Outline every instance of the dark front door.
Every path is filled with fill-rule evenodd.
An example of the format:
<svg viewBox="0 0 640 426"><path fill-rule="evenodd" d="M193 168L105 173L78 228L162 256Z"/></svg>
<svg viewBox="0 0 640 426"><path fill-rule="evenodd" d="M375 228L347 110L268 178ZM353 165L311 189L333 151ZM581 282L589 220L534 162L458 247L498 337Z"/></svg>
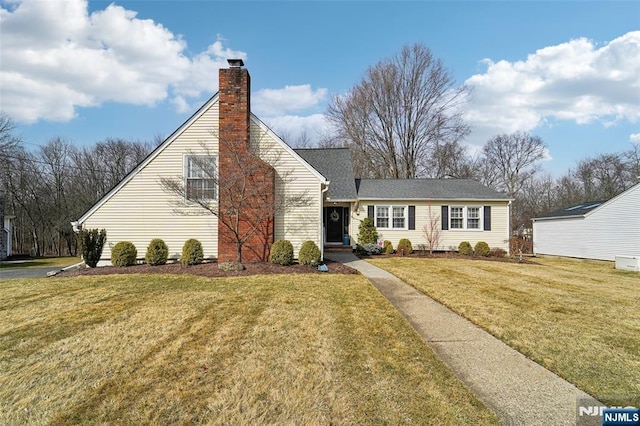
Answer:
<svg viewBox="0 0 640 426"><path fill-rule="evenodd" d="M325 222L327 235L325 240L330 243L342 243L343 239L344 220L343 209L342 207L325 207Z"/></svg>

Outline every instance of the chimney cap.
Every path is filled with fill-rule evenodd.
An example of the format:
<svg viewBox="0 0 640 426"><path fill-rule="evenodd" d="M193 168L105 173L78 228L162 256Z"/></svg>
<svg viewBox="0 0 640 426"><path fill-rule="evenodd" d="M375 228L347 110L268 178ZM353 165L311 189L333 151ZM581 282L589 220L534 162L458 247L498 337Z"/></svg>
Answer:
<svg viewBox="0 0 640 426"><path fill-rule="evenodd" d="M242 59L227 59L227 61L230 67L235 68L241 67L244 66L244 63Z"/></svg>

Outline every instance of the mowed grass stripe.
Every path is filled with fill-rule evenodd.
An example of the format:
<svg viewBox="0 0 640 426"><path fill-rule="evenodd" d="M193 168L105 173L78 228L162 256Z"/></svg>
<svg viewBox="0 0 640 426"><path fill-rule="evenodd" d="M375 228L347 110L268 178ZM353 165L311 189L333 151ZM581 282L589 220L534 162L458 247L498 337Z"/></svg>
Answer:
<svg viewBox="0 0 640 426"><path fill-rule="evenodd" d="M33 344L41 343L37 350L25 354L10 344L0 363L0 424L140 423L145 424L262 424L267 423L312 424L412 423L417 424L498 424L495 417L434 355L392 306L362 276L308 275L265 276L213 279L188 276L117 276L15 281L9 286L0 284L0 295L9 297L14 285L34 294L60 289L58 306L76 305L76 309L48 309L47 321L59 322L61 339L47 340L41 332L15 320L0 339L0 344L15 338L12 331ZM35 305L27 302L7 311L14 317L26 321ZM85 314L85 322L69 321L74 312ZM120 304L115 308L104 301L106 294Z"/></svg>
<svg viewBox="0 0 640 426"><path fill-rule="evenodd" d="M611 262L588 261L547 258L536 259L537 264L524 264L450 259L384 258L370 260L373 264L388 270L411 285L469 319L519 351L605 402L619 404L623 402L640 404L640 277L637 273L615 270Z"/></svg>

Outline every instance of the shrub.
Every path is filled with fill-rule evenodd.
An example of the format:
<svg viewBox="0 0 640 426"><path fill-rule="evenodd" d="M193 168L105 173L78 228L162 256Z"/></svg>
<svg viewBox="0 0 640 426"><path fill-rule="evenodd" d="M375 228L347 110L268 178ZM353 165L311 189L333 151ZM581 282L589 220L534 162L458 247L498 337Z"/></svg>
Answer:
<svg viewBox="0 0 640 426"><path fill-rule="evenodd" d="M202 245L199 240L195 239L188 239L184 244L182 250L182 254L181 261L182 265L188 266L202 263L204 256L203 252Z"/></svg>
<svg viewBox="0 0 640 426"><path fill-rule="evenodd" d="M497 257L504 257L508 254L507 253L504 249L500 248L492 248L490 254L490 256Z"/></svg>
<svg viewBox="0 0 640 426"><path fill-rule="evenodd" d="M85 230L81 229L78 234L78 241L80 248L82 257L86 264L91 268L95 268L100 259L106 239L106 230L104 229L98 231L98 229Z"/></svg>
<svg viewBox="0 0 640 426"><path fill-rule="evenodd" d="M299 263L305 265L316 266L320 264L321 256L320 250L314 241L308 240L303 243L300 249L298 257Z"/></svg>
<svg viewBox="0 0 640 426"><path fill-rule="evenodd" d="M383 252L386 254L391 254L395 251L391 242L387 240L384 240L383 245Z"/></svg>
<svg viewBox="0 0 640 426"><path fill-rule="evenodd" d="M464 241L459 244L458 248L458 252L463 255L470 256L474 253L473 252L471 244L467 241Z"/></svg>
<svg viewBox="0 0 640 426"><path fill-rule="evenodd" d="M480 256L488 257L490 254L490 250L489 246L486 242L482 241L478 241L474 247L474 251L475 255Z"/></svg>
<svg viewBox="0 0 640 426"><path fill-rule="evenodd" d="M273 244L271 248L270 257L270 261L275 264L284 265L289 265L293 263L294 258L293 251L293 247L290 241L286 240L276 240Z"/></svg>
<svg viewBox="0 0 640 426"><path fill-rule="evenodd" d="M147 264L155 266L160 265L165 265L168 259L169 251L167 244L161 239L158 238L151 240L145 255L145 260Z"/></svg>
<svg viewBox="0 0 640 426"><path fill-rule="evenodd" d="M382 253L383 252L383 248L377 244L364 244L361 248L361 252L365 254L370 256L373 255L378 255Z"/></svg>
<svg viewBox="0 0 640 426"><path fill-rule="evenodd" d="M373 218L364 218L361 222L359 226L358 243L363 246L367 244L377 244L378 234L376 227L375 227Z"/></svg>
<svg viewBox="0 0 640 426"><path fill-rule="evenodd" d="M112 249L111 254L111 262L114 266L123 267L135 265L137 261L137 250L135 246L132 242L126 241L121 241L116 244Z"/></svg>
<svg viewBox="0 0 640 426"><path fill-rule="evenodd" d="M402 255L408 255L412 253L413 252L412 245L409 239L404 238L399 241L396 251L396 252Z"/></svg>

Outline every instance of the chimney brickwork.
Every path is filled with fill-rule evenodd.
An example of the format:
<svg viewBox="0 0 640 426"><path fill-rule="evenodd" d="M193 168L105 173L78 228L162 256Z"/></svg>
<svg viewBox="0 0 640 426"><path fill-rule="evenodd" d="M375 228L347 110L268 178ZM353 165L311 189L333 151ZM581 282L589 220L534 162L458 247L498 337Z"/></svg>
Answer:
<svg viewBox="0 0 640 426"><path fill-rule="evenodd" d="M275 169L251 153L250 144L250 77L247 70L239 66L233 66L227 69L219 69L219 156L218 161L219 201L219 214L224 216L224 220L233 222L238 221L239 235L251 234L242 247L242 261L267 261L274 236ZM219 219L218 224L218 262L235 261L237 257L236 238L232 230ZM233 207L240 207L240 211L236 213L232 212Z"/></svg>

